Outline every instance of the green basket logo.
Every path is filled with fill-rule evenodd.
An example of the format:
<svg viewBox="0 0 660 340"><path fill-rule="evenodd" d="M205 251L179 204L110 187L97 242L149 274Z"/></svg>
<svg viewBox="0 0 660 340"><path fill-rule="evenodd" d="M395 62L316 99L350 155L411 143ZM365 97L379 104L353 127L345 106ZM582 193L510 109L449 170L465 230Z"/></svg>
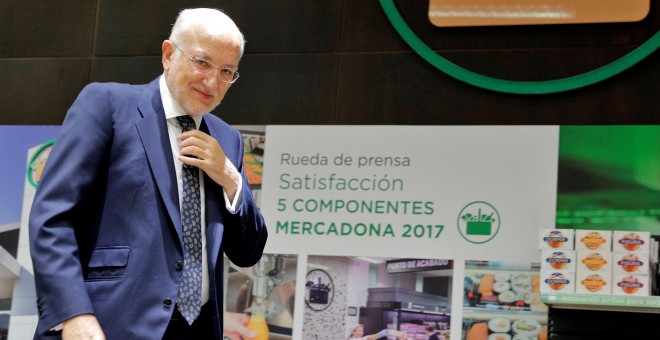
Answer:
<svg viewBox="0 0 660 340"><path fill-rule="evenodd" d="M457 222L458 230L463 238L472 243L485 243L493 239L499 230L500 226L500 217L498 211L489 203L481 201L477 201L469 204L463 208L459 214Z"/></svg>

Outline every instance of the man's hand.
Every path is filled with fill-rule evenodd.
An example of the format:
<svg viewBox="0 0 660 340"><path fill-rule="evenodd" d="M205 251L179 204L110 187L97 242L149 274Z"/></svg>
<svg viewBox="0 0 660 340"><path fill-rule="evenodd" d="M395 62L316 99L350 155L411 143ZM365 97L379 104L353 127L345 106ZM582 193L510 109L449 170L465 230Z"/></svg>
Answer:
<svg viewBox="0 0 660 340"><path fill-rule="evenodd" d="M77 340L81 339L88 340L105 340L105 336L95 316L91 314L83 314L74 317L63 322L62 337L63 340Z"/></svg>
<svg viewBox="0 0 660 340"><path fill-rule="evenodd" d="M256 337L256 333L245 326L248 324L250 318L248 315L240 313L234 313L225 311L223 314L223 336L228 337L235 340L246 339L251 339Z"/></svg>
<svg viewBox="0 0 660 340"><path fill-rule="evenodd" d="M212 179L217 183L222 186L230 201L233 201L240 182L240 174L236 168L227 157L224 151L216 140L211 136L199 130L192 130L180 134L177 138L180 142L180 152L179 159L182 163L192 165L201 169Z"/></svg>

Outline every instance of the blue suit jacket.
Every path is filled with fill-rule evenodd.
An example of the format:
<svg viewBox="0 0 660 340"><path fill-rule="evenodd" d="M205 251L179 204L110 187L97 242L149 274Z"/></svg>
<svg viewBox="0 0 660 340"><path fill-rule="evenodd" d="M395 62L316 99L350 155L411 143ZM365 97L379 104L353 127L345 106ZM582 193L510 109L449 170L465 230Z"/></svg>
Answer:
<svg viewBox="0 0 660 340"><path fill-rule="evenodd" d="M157 78L148 85L132 85L109 83L94 83L85 87L70 109L49 158L36 194L30 216L30 242L38 299L39 320L35 338L68 318L85 313L92 313L96 315L108 339L161 339L176 304L178 284L182 274L176 262L183 262L181 221L175 171ZM218 140L230 160L243 175L243 199L237 214L230 214L225 207L222 188L205 175L206 230L210 299L215 314L216 338L221 339L222 320L223 252L238 266L252 266L260 259L267 237L266 227L251 195L243 169L243 141L239 132L217 117L207 113L201 128Z"/></svg>

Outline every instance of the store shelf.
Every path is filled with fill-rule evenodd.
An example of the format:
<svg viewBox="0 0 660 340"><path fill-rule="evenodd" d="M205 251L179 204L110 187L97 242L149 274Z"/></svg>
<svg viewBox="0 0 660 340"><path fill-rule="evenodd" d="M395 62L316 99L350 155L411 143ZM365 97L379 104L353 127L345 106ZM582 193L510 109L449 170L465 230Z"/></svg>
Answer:
<svg viewBox="0 0 660 340"><path fill-rule="evenodd" d="M660 296L647 296L649 297L639 296L635 297L606 295L576 294L565 294L541 293L541 301L549 305L553 308L606 311L629 312L651 313L660 314Z"/></svg>
<svg viewBox="0 0 660 340"><path fill-rule="evenodd" d="M466 316L466 315L475 318L489 318L499 315L520 316L518 317L531 316L540 316L544 319L548 318L547 317L547 310L541 311L519 310L495 309L476 308L468 307L463 307L463 315Z"/></svg>

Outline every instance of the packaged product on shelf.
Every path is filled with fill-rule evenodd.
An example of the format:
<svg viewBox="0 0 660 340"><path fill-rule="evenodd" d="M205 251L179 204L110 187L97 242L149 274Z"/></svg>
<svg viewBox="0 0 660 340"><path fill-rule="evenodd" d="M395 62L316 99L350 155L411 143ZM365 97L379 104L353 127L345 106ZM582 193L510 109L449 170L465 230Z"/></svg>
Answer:
<svg viewBox="0 0 660 340"><path fill-rule="evenodd" d="M575 280L575 292L583 294L593 294L608 295L612 294L612 275L604 273L599 274L597 273L577 272Z"/></svg>
<svg viewBox="0 0 660 340"><path fill-rule="evenodd" d="M637 296L648 296L652 295L651 288L651 278L647 275L616 274L614 277L612 288L612 295Z"/></svg>
<svg viewBox="0 0 660 340"><path fill-rule="evenodd" d="M576 273L591 274L604 274L612 276L612 252L606 251L576 251Z"/></svg>
<svg viewBox="0 0 660 340"><path fill-rule="evenodd" d="M576 229L575 232L575 250L609 251L612 251L611 247L612 237L612 231L604 230L586 230Z"/></svg>
<svg viewBox="0 0 660 340"><path fill-rule="evenodd" d="M539 249L543 251L544 250L574 250L574 229L539 229Z"/></svg>
<svg viewBox="0 0 660 340"><path fill-rule="evenodd" d="M646 254L641 254L625 252L614 252L612 258L613 274L626 274L645 275L649 275L650 271L649 256Z"/></svg>
<svg viewBox="0 0 660 340"><path fill-rule="evenodd" d="M651 285L650 290L651 288L651 295L660 295L660 277L658 267L659 264L657 262L653 262L651 266L651 269L649 275L651 279L650 280Z"/></svg>
<svg viewBox="0 0 660 340"><path fill-rule="evenodd" d="M573 293L575 290L575 272L561 272L557 271L541 270L540 281L540 293Z"/></svg>
<svg viewBox="0 0 660 340"><path fill-rule="evenodd" d="M542 251L541 270L553 271L568 272L575 272L576 268L576 255L575 251L571 250L546 250Z"/></svg>
<svg viewBox="0 0 660 340"><path fill-rule="evenodd" d="M613 234L612 247L612 251L617 252L632 252L645 254L649 254L651 237L649 232L635 231L614 231Z"/></svg>

